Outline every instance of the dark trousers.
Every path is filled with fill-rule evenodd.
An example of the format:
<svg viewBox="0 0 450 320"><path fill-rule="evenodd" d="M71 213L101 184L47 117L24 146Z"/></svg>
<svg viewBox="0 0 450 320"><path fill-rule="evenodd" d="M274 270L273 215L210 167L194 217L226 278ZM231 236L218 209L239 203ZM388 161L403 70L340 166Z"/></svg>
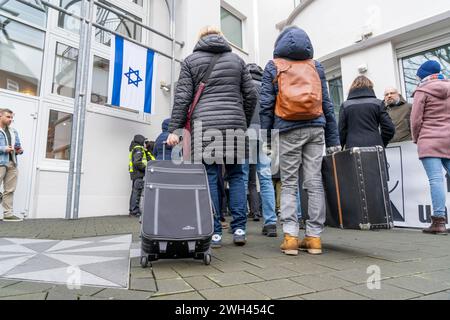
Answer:
<svg viewBox="0 0 450 320"><path fill-rule="evenodd" d="M220 220L224 222L225 216L226 211L227 213L228 207L228 203L227 196L225 188L225 183L223 175L223 166L219 164L217 166L218 173L217 177L218 185L219 200L220 216Z"/></svg>
<svg viewBox="0 0 450 320"><path fill-rule="evenodd" d="M130 202L129 213L133 215L141 214L140 209L140 202L142 193L144 186L144 182L143 178L138 178L133 180L132 181L132 190L130 198Z"/></svg>
<svg viewBox="0 0 450 320"><path fill-rule="evenodd" d="M257 190L257 165L255 164L250 164L249 167L248 193L248 199L250 210L250 216L262 217L261 210L261 202L260 195Z"/></svg>

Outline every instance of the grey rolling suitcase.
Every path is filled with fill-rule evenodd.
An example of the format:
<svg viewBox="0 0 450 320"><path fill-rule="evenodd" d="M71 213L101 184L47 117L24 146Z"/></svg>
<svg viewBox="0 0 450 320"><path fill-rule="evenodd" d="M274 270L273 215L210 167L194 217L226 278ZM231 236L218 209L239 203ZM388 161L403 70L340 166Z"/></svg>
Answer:
<svg viewBox="0 0 450 320"><path fill-rule="evenodd" d="M324 157L322 170L327 206L327 217L326 224L332 227L347 229L371 230L376 229L393 229L393 218L387 181L388 175L385 155L383 147L364 147L362 148L353 148Z"/></svg>
<svg viewBox="0 0 450 320"><path fill-rule="evenodd" d="M211 261L211 253L210 246L213 233L213 212L206 170L202 164L175 164L171 161L150 161L146 170L141 226L141 266L145 268L149 261L154 261L160 259L168 259L191 258L202 260L208 266Z"/></svg>

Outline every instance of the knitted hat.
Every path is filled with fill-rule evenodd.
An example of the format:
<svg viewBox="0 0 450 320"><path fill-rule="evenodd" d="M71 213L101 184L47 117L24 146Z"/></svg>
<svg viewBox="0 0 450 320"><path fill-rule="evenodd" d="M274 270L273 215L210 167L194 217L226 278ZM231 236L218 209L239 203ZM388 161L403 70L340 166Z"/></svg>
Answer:
<svg viewBox="0 0 450 320"><path fill-rule="evenodd" d="M439 74L441 71L441 66L438 62L433 60L429 60L421 65L417 72L417 76L421 79L423 79L431 75L435 74Z"/></svg>

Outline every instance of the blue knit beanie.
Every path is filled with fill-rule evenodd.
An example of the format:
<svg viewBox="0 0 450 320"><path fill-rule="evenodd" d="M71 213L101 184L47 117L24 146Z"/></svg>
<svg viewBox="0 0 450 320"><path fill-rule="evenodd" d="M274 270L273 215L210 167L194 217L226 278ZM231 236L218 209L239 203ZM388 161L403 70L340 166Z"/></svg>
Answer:
<svg viewBox="0 0 450 320"><path fill-rule="evenodd" d="M435 74L439 74L441 71L441 66L438 61L430 60L421 65L417 72L417 76L421 79L423 79L431 75Z"/></svg>

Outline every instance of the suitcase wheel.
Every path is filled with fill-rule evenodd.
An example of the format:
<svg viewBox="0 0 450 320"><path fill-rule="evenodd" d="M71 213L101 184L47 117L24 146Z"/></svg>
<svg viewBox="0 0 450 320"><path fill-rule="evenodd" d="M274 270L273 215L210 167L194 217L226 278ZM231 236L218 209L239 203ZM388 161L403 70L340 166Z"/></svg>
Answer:
<svg viewBox="0 0 450 320"><path fill-rule="evenodd" d="M147 268L148 266L148 257L146 256L141 256L140 263L142 268Z"/></svg>
<svg viewBox="0 0 450 320"><path fill-rule="evenodd" d="M205 265L210 265L211 261L211 254L207 253L205 255L204 253L203 261Z"/></svg>

